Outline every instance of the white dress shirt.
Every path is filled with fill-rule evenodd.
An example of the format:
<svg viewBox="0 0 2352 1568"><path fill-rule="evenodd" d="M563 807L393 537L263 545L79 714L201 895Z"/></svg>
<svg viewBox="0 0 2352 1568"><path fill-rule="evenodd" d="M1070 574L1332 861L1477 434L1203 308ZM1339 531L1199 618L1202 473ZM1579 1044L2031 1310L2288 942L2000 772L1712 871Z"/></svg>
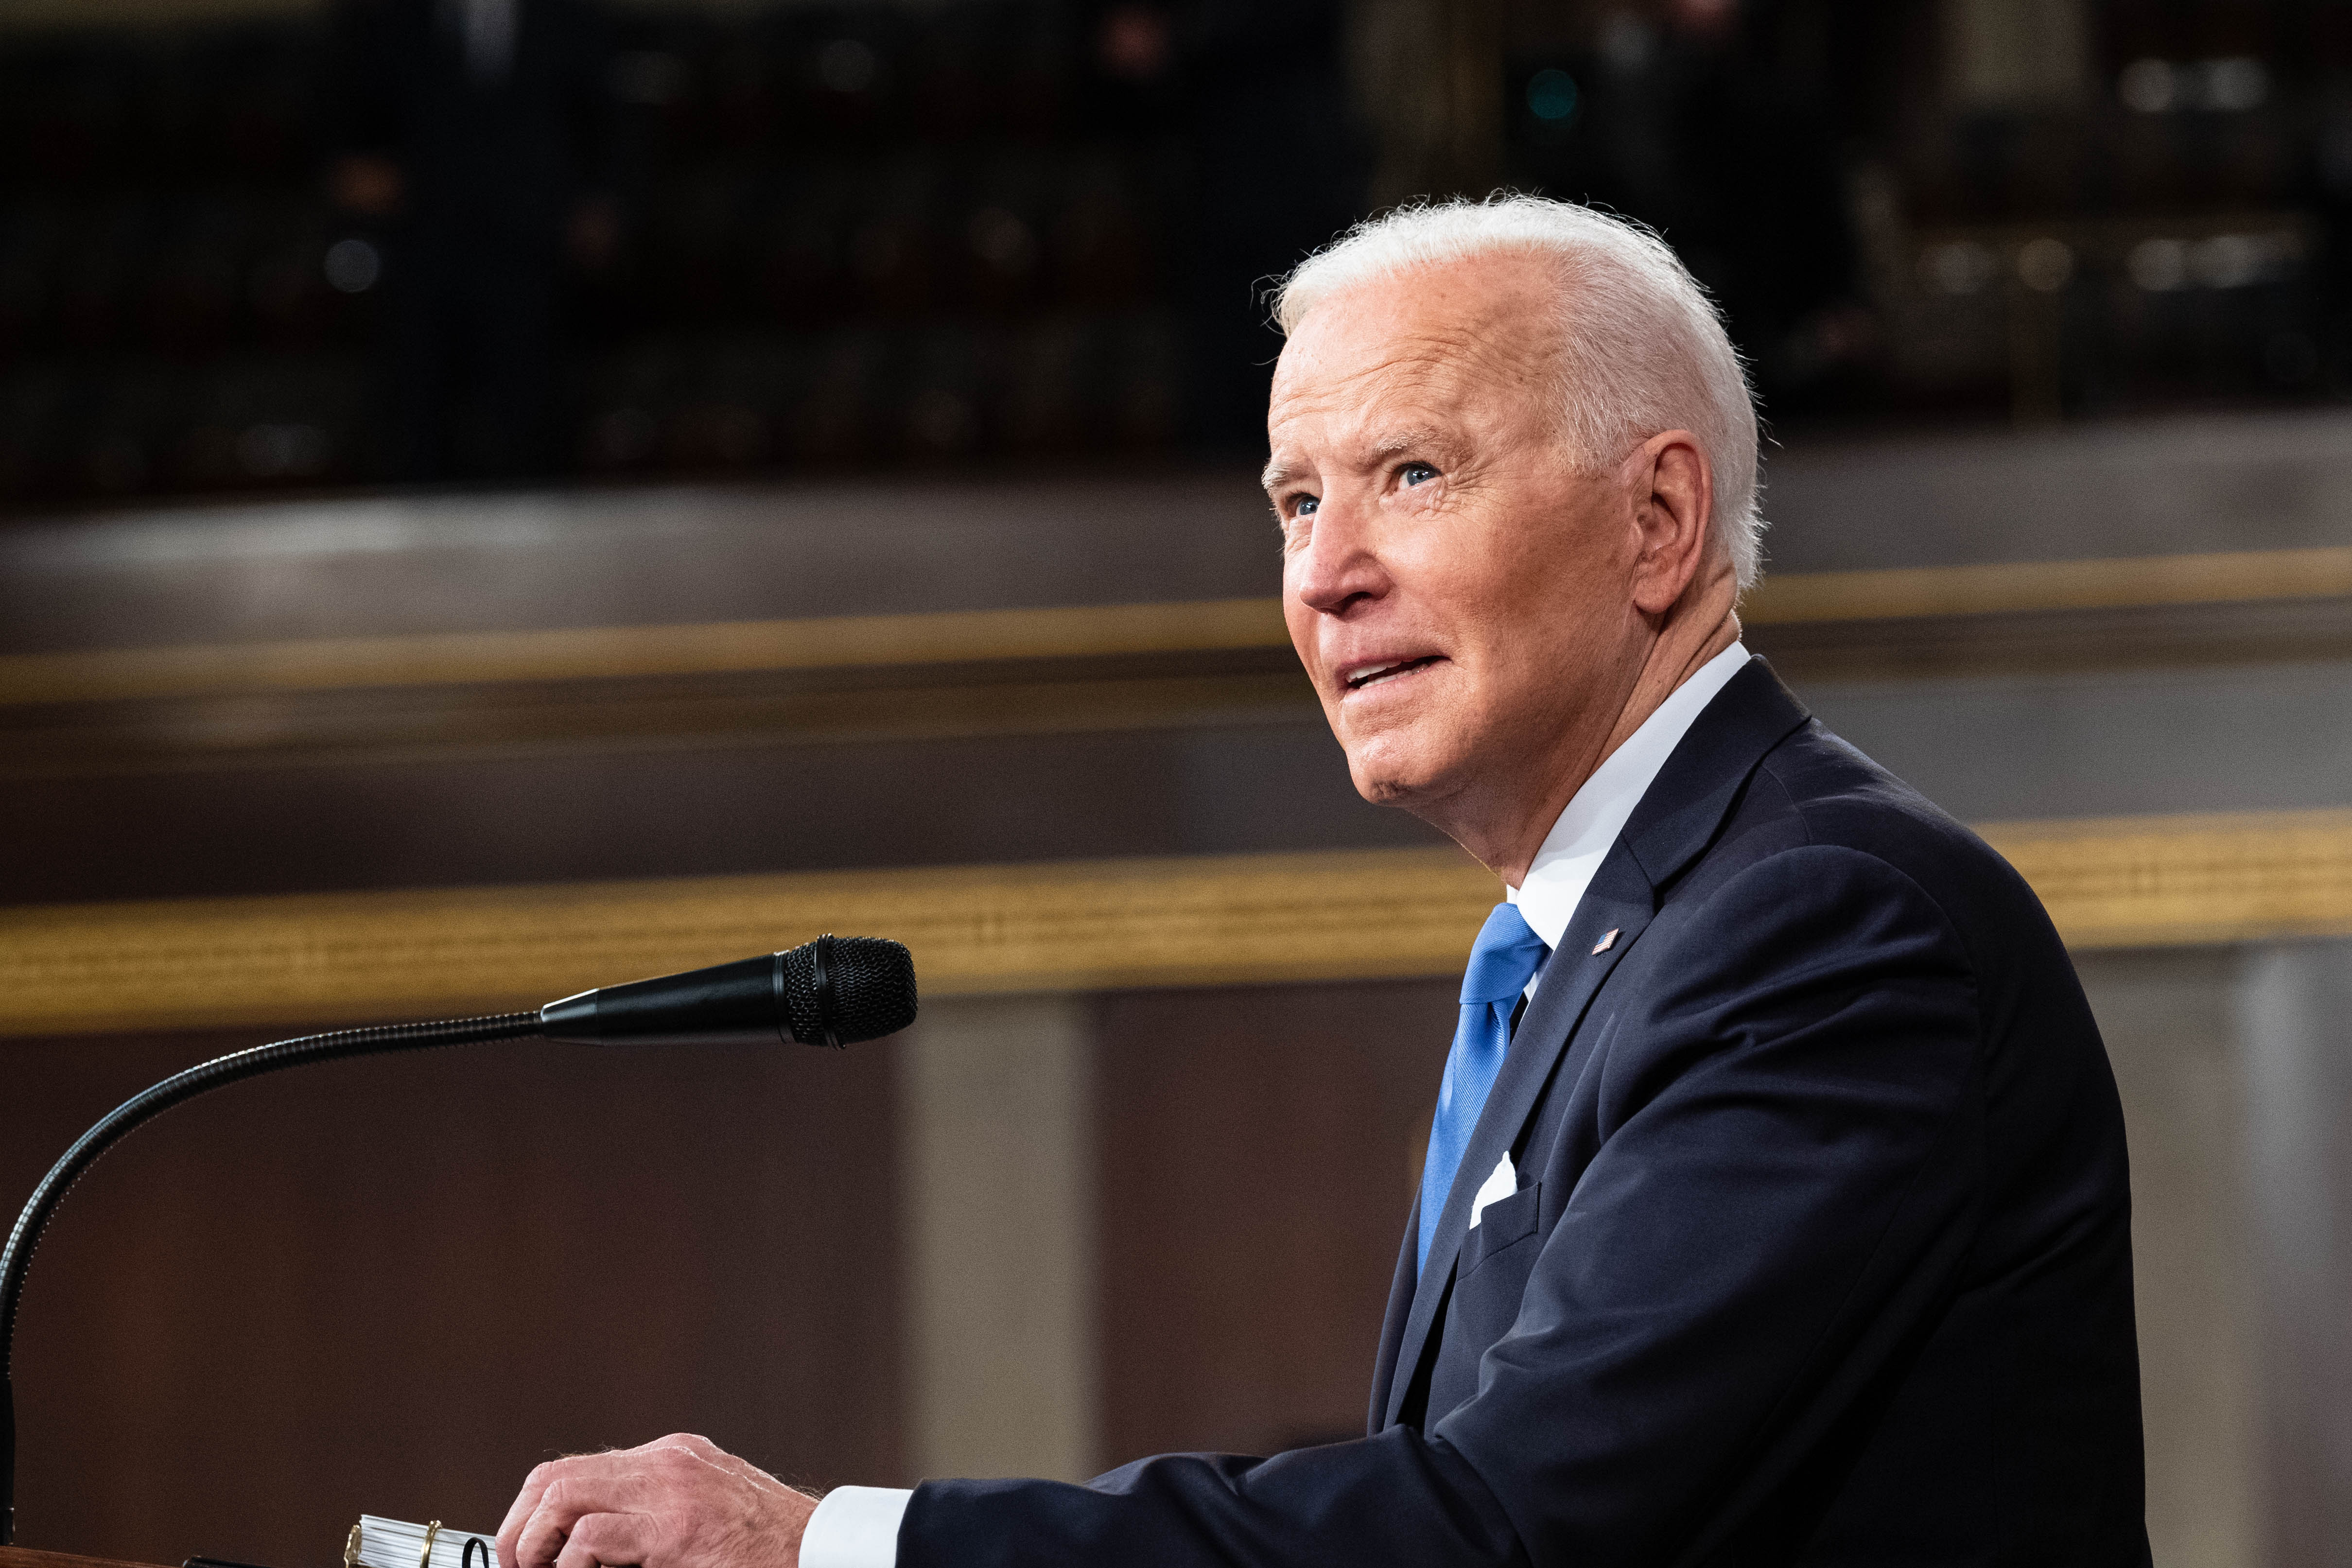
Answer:
<svg viewBox="0 0 2352 1568"><path fill-rule="evenodd" d="M800 1568L895 1568L899 1527L912 1489L844 1486L826 1493L807 1523L801 1547Z"/></svg>
<svg viewBox="0 0 2352 1568"><path fill-rule="evenodd" d="M1506 889L1506 896L1548 948L1557 948L1591 880L1661 769L1696 718L1750 658L1743 644L1736 642L1687 678L1586 780L1562 812L1539 847L1520 885Z"/></svg>
<svg viewBox="0 0 2352 1568"><path fill-rule="evenodd" d="M1547 947L1557 948L1593 875L1674 750L1704 709L1749 659L1744 646L1737 642L1689 676L1591 774L1572 798L1545 838L1520 885L1505 893ZM898 1533L912 1491L901 1489L844 1486L825 1495L807 1524L801 1549L801 1568L896 1568Z"/></svg>

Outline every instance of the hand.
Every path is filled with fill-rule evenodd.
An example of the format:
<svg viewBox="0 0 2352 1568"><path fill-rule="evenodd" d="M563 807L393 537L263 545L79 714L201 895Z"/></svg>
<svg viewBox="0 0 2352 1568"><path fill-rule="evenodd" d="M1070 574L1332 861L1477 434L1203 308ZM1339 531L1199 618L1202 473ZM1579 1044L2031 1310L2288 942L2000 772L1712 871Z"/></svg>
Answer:
<svg viewBox="0 0 2352 1568"><path fill-rule="evenodd" d="M697 1436L674 1435L635 1448L568 1458L540 1465L530 1473L497 1534L499 1568L597 1568L598 1564L656 1568L798 1568L801 1539L817 1501Z"/></svg>

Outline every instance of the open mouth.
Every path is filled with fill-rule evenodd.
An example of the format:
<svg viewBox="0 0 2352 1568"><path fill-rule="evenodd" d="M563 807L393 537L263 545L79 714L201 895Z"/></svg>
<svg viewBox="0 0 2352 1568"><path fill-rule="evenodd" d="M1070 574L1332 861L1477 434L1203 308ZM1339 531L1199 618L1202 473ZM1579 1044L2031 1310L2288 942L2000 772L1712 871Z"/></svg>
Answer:
<svg viewBox="0 0 2352 1568"><path fill-rule="evenodd" d="M1442 656L1431 655L1419 658L1368 667L1348 677L1345 683L1350 691L1360 691L1385 682L1393 680L1440 662Z"/></svg>

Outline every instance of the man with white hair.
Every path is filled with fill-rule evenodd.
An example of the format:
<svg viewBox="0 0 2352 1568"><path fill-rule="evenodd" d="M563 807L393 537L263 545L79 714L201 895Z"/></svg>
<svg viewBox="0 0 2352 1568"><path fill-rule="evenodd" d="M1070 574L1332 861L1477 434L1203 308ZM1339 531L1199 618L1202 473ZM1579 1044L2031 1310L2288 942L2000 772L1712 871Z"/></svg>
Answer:
<svg viewBox="0 0 2352 1568"><path fill-rule="evenodd" d="M1738 641L1738 595L1757 574L1756 424L1739 363L1705 296L1654 237L1570 204L1515 198L1407 209L1363 226L1301 267L1283 289L1266 485L1282 529L1288 626L1361 793L1435 822L1506 886L1473 951L1416 1206L1401 1249L1363 1439L1260 1458L1193 1454L1145 1459L1087 1483L953 1480L803 1497L694 1436L539 1468L499 1532L501 1568L1003 1568L1341 1564L2146 1563L2124 1128L2105 1051L2061 943L2028 888L1978 838L1822 728Z"/></svg>

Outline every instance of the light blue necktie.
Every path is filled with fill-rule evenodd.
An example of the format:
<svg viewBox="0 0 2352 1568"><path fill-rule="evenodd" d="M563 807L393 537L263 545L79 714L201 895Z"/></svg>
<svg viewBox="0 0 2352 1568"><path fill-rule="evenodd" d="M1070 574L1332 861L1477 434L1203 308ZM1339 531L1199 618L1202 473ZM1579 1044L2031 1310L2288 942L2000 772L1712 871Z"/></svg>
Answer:
<svg viewBox="0 0 2352 1568"><path fill-rule="evenodd" d="M1495 906L1475 943L1463 983L1459 1021L1444 1072L1422 1183L1417 1268L1424 1270L1436 1227L1467 1145L1508 1050L1513 1011L1550 951L1507 900Z"/></svg>

